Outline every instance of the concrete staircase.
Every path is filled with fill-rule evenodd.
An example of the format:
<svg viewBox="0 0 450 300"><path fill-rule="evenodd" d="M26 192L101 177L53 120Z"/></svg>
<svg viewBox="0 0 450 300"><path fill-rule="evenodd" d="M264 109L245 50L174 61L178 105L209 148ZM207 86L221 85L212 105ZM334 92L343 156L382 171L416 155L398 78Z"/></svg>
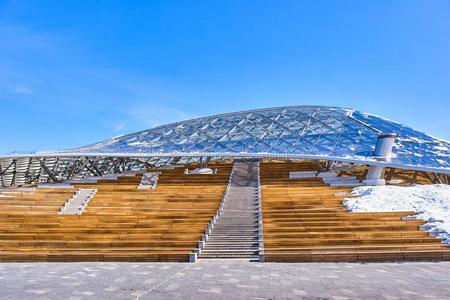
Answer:
<svg viewBox="0 0 450 300"><path fill-rule="evenodd" d="M141 180L141 181L137 188L140 189L155 189L160 175L160 172L145 172L142 177Z"/></svg>
<svg viewBox="0 0 450 300"><path fill-rule="evenodd" d="M96 189L79 189L64 205L61 209L60 214L79 215L81 215L84 211L88 203L94 196L96 192Z"/></svg>
<svg viewBox="0 0 450 300"><path fill-rule="evenodd" d="M256 161L250 161L236 160L233 165L233 170L229 185L229 189L224 202L223 210L213 228L207 239L204 247L199 255L199 258L241 258L258 259L258 251L259 247L258 238L258 171L259 163Z"/></svg>

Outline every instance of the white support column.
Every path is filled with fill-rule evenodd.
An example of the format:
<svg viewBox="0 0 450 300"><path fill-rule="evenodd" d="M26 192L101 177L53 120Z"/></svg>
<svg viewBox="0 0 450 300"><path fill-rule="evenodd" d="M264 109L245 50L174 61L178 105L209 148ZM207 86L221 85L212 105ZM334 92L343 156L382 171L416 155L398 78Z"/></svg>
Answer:
<svg viewBox="0 0 450 300"><path fill-rule="evenodd" d="M393 146L396 135L395 133L387 133L383 134L379 134L373 154L378 160L387 161L393 156L392 151ZM385 185L384 172L385 174L385 168L380 166L370 166L369 171L368 169L367 179L362 182L366 185Z"/></svg>
<svg viewBox="0 0 450 300"><path fill-rule="evenodd" d="M209 156L205 157L200 157L199 167L202 168L208 168L208 164L211 159L211 157Z"/></svg>

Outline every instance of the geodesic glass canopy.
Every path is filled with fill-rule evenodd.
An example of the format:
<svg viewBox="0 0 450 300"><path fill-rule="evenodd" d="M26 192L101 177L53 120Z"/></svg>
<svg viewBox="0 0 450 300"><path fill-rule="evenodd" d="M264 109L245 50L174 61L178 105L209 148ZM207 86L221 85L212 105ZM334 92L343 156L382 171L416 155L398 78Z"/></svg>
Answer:
<svg viewBox="0 0 450 300"><path fill-rule="evenodd" d="M397 133L394 149L395 157L388 163L398 165L442 169L450 169L450 143L440 140L401 124L372 115L345 108L316 106L297 106L262 109L217 115L175 123L116 138L95 144L71 150L68 152L93 153L119 153L170 156L202 155L272 157L312 158L365 161L372 162L376 160L371 156L379 133Z"/></svg>
<svg viewBox="0 0 450 300"><path fill-rule="evenodd" d="M433 137L404 125L373 115L346 108L318 106L295 106L261 109L223 114L194 119L170 124L108 140L76 149L28 154L0 155L0 184L19 182L31 182L45 178L50 178L54 181L89 174L100 175L157 165L190 162L184 158L213 157L243 157L313 159L356 163L450 174L450 143ZM379 160L372 155L379 133L393 133L397 135L393 151L396 156L388 160Z"/></svg>

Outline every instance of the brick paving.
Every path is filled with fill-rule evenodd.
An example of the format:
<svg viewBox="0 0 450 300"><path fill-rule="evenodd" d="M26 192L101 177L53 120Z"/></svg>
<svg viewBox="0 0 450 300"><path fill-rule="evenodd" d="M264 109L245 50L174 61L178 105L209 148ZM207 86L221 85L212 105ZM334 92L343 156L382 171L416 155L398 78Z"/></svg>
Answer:
<svg viewBox="0 0 450 300"><path fill-rule="evenodd" d="M238 260L201 260L193 264L185 263L0 263L0 299L230 299L411 299L450 299L450 262L357 263L315 263L293 264L261 263Z"/></svg>

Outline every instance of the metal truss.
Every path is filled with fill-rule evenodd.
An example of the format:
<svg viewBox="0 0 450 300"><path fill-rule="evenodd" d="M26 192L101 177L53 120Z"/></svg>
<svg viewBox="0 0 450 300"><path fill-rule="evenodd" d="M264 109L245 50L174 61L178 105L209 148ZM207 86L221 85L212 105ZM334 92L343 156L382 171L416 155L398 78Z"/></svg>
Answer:
<svg viewBox="0 0 450 300"><path fill-rule="evenodd" d="M20 158L0 159L0 186L18 186L39 183L51 183L62 182L66 180L72 180L81 179L88 176L101 176L117 174L129 171L139 171L154 167L159 167L169 165L186 164L198 162L199 158L164 157L152 158L102 157L79 156L81 157L28 157Z"/></svg>

